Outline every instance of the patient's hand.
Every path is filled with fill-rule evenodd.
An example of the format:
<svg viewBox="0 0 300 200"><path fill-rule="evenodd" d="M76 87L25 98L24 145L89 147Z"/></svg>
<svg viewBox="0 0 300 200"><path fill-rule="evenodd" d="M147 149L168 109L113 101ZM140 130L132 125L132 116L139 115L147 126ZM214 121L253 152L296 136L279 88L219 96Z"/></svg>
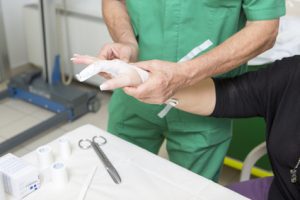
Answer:
<svg viewBox="0 0 300 200"><path fill-rule="evenodd" d="M139 85L148 79L148 72L137 67L120 60L101 60L95 57L85 55L81 55L75 54L73 58L71 58L72 62L78 64L84 64L89 65L84 69L80 73L76 75L77 79L82 82L95 75L101 73L99 74L109 80L100 85L100 90L112 90L118 88L131 87Z"/></svg>

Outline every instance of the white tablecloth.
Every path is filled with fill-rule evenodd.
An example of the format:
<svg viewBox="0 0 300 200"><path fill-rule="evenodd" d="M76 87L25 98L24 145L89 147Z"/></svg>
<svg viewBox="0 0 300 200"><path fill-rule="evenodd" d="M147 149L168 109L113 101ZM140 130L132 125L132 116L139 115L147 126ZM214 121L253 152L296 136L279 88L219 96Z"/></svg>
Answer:
<svg viewBox="0 0 300 200"><path fill-rule="evenodd" d="M85 125L62 136L69 138L72 144L72 156L65 162L68 168L70 180L67 186L59 189L53 186L52 182L44 180L40 189L26 197L25 200L76 200L88 175L97 164L98 169L86 196L85 200L115 200L119 199L126 200L211 200L231 200L248 199L238 194L231 191L211 181L170 162L138 147L114 136L92 125ZM122 179L122 183L118 185L114 183L92 149L88 150L81 150L77 145L80 138L91 138L96 135L104 136L107 140L107 144L102 147L104 151L118 171ZM33 165L38 166L35 152L32 152L22 157L27 161ZM56 160L61 160L58 154L58 145L57 140L50 143L54 151Z"/></svg>

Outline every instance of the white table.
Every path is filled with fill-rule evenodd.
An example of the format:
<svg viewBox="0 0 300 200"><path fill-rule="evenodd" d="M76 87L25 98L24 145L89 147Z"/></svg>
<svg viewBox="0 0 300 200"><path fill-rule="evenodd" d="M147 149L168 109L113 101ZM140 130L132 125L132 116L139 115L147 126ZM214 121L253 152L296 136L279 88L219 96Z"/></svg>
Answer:
<svg viewBox="0 0 300 200"><path fill-rule="evenodd" d="M98 169L86 196L85 200L114 200L118 199L127 200L214 200L237 200L246 198L226 188L155 155L108 133L92 125L85 125L62 136L69 138L72 144L72 156L65 162L67 166L70 177L70 182L64 188L58 189L52 185L51 181L43 181L40 189L26 197L25 200L76 200L88 175L95 166L98 165ZM91 138L96 135L104 136L108 141L102 148L118 171L122 179L122 183L118 185L114 183L92 149L88 150L81 150L77 145L78 141L83 138ZM35 152L32 152L22 157L27 161L33 165L38 166ZM61 160L58 154L58 148L57 139L49 144L54 150L56 160ZM14 198L9 197L10 200Z"/></svg>

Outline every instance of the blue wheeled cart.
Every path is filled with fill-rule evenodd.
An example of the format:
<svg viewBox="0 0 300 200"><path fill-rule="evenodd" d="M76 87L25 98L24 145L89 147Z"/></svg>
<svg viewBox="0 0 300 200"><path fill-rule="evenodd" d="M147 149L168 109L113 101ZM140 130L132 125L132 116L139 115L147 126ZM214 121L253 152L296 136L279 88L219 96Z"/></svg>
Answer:
<svg viewBox="0 0 300 200"><path fill-rule="evenodd" d="M54 116L36 125L1 143L0 144L0 155L1 155L20 144L39 134L41 134L46 130L64 122L71 121L89 112L97 112L100 108L100 99L97 98L95 91L85 90L71 85L67 86L61 83L59 55L56 52L55 24L56 23L55 14L55 0L40 0L40 9L43 33L44 55L44 70L36 69L11 78L8 84L8 89L0 93L0 100L7 98L16 98L46 109L55 113L57 113Z"/></svg>

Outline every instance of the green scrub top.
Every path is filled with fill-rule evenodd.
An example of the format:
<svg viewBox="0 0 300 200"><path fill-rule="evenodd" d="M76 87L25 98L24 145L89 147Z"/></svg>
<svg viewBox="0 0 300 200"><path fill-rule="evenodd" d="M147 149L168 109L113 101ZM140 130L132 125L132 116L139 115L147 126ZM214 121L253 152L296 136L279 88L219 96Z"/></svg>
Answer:
<svg viewBox="0 0 300 200"><path fill-rule="evenodd" d="M126 5L139 46L139 60L146 60L157 59L176 62L182 58L194 48L208 39L214 43L208 50L214 48L244 27L247 20L253 21L256 20L266 20L275 19L285 14L285 0L126 0ZM170 118L175 127L179 127L183 125L186 130L197 130L202 124L202 129L206 129L207 120L200 120L205 118L203 117L181 112L173 116L169 112L167 119ZM131 97L123 97L130 102L128 106L144 115L150 115L152 123L160 123L161 119L157 117L157 113L162 109L162 106L152 105L142 103ZM221 76L226 77L230 77L238 75L246 71L246 65L241 66ZM189 119L190 123L182 122L178 122L178 119L182 119L190 115L194 119ZM220 135L218 134L213 136L222 140L229 136L224 134ZM127 96L128 95L123 94L119 96ZM120 90L118 93L124 93ZM223 120L217 119L218 122ZM209 124L207 128L211 127Z"/></svg>
<svg viewBox="0 0 300 200"><path fill-rule="evenodd" d="M209 39L214 43L208 50L214 48L244 27L247 20L266 20L280 18L285 12L285 0L280 0L126 0L126 5L139 46L139 60L145 60L156 59L177 62L194 48ZM109 106L109 118L108 131L113 133L156 154L164 138L158 132L167 132L164 136L167 140L167 146L170 160L208 178L216 179L231 138L231 121L227 119L220 119L204 117L173 109L162 119L157 116L164 106L145 104L127 95L121 90L115 90ZM246 72L246 66L244 65L221 76L234 76Z"/></svg>
<svg viewBox="0 0 300 200"><path fill-rule="evenodd" d="M139 43L139 60L159 59L176 62L184 56L195 47L204 42L205 40L210 39L214 44L210 49L217 46L244 27L247 20L251 21L276 19L285 14L285 0L126 0L127 7L135 33ZM242 66L223 75L226 77L238 75L246 71L245 65Z"/></svg>

